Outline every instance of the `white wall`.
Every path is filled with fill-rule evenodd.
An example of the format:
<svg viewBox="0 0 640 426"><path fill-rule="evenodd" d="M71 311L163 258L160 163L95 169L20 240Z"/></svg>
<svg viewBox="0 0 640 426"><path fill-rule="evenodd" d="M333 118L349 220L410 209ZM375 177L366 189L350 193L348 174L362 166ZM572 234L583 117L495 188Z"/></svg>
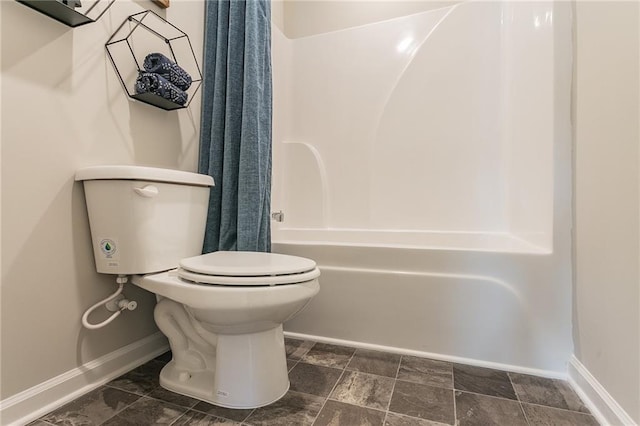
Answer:
<svg viewBox="0 0 640 426"><path fill-rule="evenodd" d="M95 271L82 186L73 180L76 168L98 164L133 164L192 170L196 168L200 114L200 94L196 95L189 109L169 112L128 100L105 53L104 43L128 15L151 8L188 33L199 61L202 56L204 6L202 1L176 1L164 12L149 1L135 1L117 1L99 22L72 29L14 1L1 1L2 179L2 378L1 399L6 398L156 332L152 311L156 299L151 295L128 284L125 293L140 303L136 311L124 314L106 328L90 332L82 328L80 318L85 309L115 290L113 277L98 275Z"/></svg>
<svg viewBox="0 0 640 426"><path fill-rule="evenodd" d="M576 357L635 421L640 424L640 232L639 188L640 172L639 146L640 134L638 121L640 116L639 58L640 10L637 2L576 2L576 47L574 108L575 122L575 229L574 339Z"/></svg>

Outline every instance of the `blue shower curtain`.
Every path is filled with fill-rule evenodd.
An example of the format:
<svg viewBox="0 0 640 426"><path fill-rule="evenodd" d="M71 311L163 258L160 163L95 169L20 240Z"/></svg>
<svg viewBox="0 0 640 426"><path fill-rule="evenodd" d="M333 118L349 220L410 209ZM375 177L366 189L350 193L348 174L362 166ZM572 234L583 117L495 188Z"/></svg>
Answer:
<svg viewBox="0 0 640 426"><path fill-rule="evenodd" d="M272 111L270 5L269 0L205 0L204 78L203 83L199 171L214 178L215 184L211 192L203 253L221 250L270 251L271 242L270 233L271 139Z"/></svg>

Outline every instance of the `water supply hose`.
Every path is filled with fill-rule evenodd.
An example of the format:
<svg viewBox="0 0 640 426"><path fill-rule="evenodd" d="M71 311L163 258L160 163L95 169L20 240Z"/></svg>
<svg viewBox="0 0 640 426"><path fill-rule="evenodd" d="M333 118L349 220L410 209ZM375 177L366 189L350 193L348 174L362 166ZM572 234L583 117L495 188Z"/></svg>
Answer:
<svg viewBox="0 0 640 426"><path fill-rule="evenodd" d="M124 286L128 279L127 276L119 276L115 279L119 286L116 292L113 294L90 307L82 316L82 323L85 328L90 329L97 329L105 326L110 323L126 309L131 309L125 304L118 304L119 308L117 311L108 318L100 323L94 324L89 323L88 318L91 313L97 308L117 298L122 293ZM136 309L134 305L132 309Z"/></svg>

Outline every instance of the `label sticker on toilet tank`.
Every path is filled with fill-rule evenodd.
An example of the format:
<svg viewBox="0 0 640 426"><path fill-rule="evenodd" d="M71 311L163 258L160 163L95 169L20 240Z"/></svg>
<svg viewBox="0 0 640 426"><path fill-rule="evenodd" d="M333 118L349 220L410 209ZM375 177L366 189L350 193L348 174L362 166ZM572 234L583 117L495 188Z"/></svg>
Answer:
<svg viewBox="0 0 640 426"><path fill-rule="evenodd" d="M103 266L112 267L119 267L119 256L116 239L112 238L102 238L99 243L100 251L102 255Z"/></svg>
<svg viewBox="0 0 640 426"><path fill-rule="evenodd" d="M117 250L117 245L115 241L113 239L105 238L100 241L100 248L102 252L107 259L114 259L114 255L116 254Z"/></svg>

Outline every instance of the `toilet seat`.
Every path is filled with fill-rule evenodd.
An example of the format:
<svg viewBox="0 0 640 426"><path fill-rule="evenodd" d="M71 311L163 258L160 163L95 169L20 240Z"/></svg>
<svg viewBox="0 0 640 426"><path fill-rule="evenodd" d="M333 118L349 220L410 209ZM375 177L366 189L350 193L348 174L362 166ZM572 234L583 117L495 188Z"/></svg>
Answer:
<svg viewBox="0 0 640 426"><path fill-rule="evenodd" d="M316 278L321 274L315 262L309 259L281 254L254 252L230 251L219 251L181 260L176 275L185 280L201 284L225 286L269 286L302 283Z"/></svg>

